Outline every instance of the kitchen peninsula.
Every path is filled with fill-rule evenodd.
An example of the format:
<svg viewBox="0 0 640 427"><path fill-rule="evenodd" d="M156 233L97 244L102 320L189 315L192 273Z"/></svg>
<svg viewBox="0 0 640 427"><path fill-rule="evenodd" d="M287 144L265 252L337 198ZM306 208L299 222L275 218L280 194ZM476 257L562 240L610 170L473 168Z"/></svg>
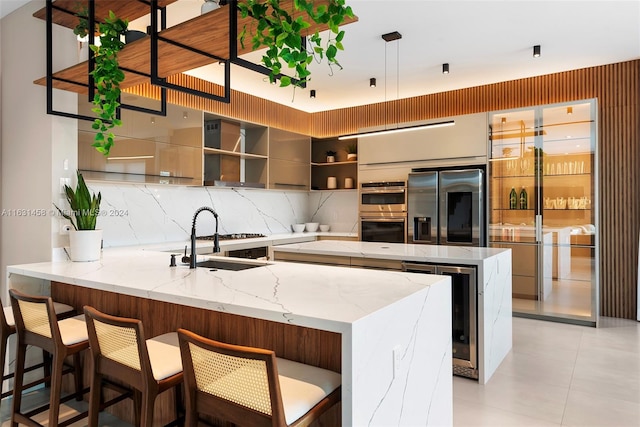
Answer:
<svg viewBox="0 0 640 427"><path fill-rule="evenodd" d="M511 250L478 247L364 242L319 240L311 242L273 246L273 259L278 260L326 264L335 264L360 268L391 269L402 270L402 262L433 264L443 264L451 266L474 266L477 273L477 358L478 380L481 385L488 381L512 347L512 273Z"/></svg>
<svg viewBox="0 0 640 427"><path fill-rule="evenodd" d="M452 425L451 308L450 278L390 271L355 270L337 267L243 260L258 267L240 271L214 270L184 266L170 267L169 253L135 248L104 249L101 261L81 263L64 261L8 266L8 285L32 293L51 293L56 300L74 305L79 310L85 303L116 315L141 318L149 336L184 327L213 338L238 344L272 348L280 356L338 371L342 376L342 426L383 426Z"/></svg>

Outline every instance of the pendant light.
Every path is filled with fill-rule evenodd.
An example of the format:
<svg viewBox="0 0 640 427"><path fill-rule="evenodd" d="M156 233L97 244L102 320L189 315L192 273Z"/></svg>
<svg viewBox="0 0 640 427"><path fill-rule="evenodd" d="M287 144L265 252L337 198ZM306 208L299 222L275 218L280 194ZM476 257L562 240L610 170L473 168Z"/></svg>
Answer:
<svg viewBox="0 0 640 427"><path fill-rule="evenodd" d="M439 127L451 126L455 125L455 121L451 120L412 126L398 127L400 117L396 116L396 128L365 132L340 136L338 139L343 140L384 135L403 132ZM387 64L387 47L389 42L401 40L402 36L397 30L393 32L384 34L381 36L385 43L385 128L387 122L386 118L387 102L386 90L387 86L387 74L386 70ZM396 101L399 101L399 41L398 44L396 65L397 69L396 78ZM374 88L375 78L370 78L370 86ZM445 65L448 73L448 63L443 65L443 73ZM399 115L397 105L396 107L397 114Z"/></svg>

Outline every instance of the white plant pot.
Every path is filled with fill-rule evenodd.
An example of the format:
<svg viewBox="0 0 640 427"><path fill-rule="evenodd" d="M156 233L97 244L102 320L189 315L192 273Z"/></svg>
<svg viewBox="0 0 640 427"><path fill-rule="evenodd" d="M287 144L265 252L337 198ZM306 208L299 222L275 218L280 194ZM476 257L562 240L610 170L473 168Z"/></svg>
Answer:
<svg viewBox="0 0 640 427"><path fill-rule="evenodd" d="M78 62L83 62L88 60L89 52L89 43L87 42L78 42Z"/></svg>
<svg viewBox="0 0 640 427"><path fill-rule="evenodd" d="M349 153L351 154L347 154L347 160L349 161L353 161L357 160L357 154L355 153Z"/></svg>
<svg viewBox="0 0 640 427"><path fill-rule="evenodd" d="M327 163L330 163L335 162L335 156L327 156Z"/></svg>
<svg viewBox="0 0 640 427"><path fill-rule="evenodd" d="M70 247L70 251L69 255L72 261L78 261L83 262L99 260L101 255L103 230L100 229L96 230L69 230Z"/></svg>

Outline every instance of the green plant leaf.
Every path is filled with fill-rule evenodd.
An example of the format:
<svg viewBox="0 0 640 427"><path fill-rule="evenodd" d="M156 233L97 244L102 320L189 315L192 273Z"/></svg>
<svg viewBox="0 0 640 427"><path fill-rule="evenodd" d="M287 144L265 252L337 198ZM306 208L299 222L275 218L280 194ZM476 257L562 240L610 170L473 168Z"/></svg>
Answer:
<svg viewBox="0 0 640 427"><path fill-rule="evenodd" d="M285 87L291 85L291 78L287 76L282 76L280 79L280 87Z"/></svg>

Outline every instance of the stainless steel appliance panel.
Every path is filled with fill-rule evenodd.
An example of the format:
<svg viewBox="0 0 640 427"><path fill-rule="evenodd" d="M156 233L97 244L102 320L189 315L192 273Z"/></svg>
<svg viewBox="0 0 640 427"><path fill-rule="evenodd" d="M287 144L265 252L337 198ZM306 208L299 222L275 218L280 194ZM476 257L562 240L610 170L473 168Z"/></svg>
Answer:
<svg viewBox="0 0 640 427"><path fill-rule="evenodd" d="M484 230L484 196L483 192L484 172L480 169L469 169L467 170L459 170L441 171L439 175L440 197L440 214L439 219L440 233L439 244L454 245L481 246L485 243Z"/></svg>
<svg viewBox="0 0 640 427"><path fill-rule="evenodd" d="M361 184L359 209L360 213L394 213L392 212L406 213L407 207L406 181L394 181L392 182L370 182Z"/></svg>
<svg viewBox="0 0 640 427"><path fill-rule="evenodd" d="M452 340L453 374L478 379L477 348L477 279L475 267L444 265L437 265L402 261L403 271L415 273L447 275L451 277L452 299Z"/></svg>
<svg viewBox="0 0 640 427"><path fill-rule="evenodd" d="M391 215L382 213L375 215L371 213L360 217L360 241L395 243L405 243L407 220L406 214Z"/></svg>
<svg viewBox="0 0 640 427"><path fill-rule="evenodd" d="M408 226L407 243L438 244L438 171L431 171L429 172L415 173L409 174L408 181Z"/></svg>

